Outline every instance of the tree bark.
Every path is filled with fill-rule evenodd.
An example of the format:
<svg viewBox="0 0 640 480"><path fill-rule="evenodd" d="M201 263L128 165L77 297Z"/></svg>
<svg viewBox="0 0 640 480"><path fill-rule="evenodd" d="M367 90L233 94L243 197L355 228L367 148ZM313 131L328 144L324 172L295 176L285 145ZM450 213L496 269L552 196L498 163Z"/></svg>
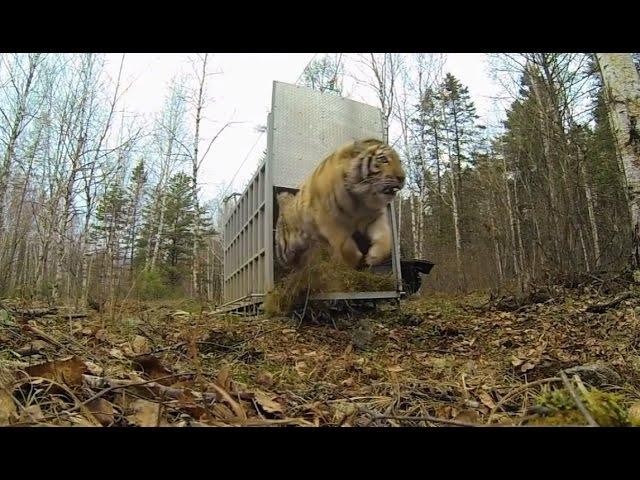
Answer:
<svg viewBox="0 0 640 480"><path fill-rule="evenodd" d="M635 267L640 266L640 123L640 78L633 62L631 55L626 53L597 53L596 55L606 90L609 113L613 127L613 133L624 170L629 198L629 206L633 236L633 244L632 261Z"/></svg>

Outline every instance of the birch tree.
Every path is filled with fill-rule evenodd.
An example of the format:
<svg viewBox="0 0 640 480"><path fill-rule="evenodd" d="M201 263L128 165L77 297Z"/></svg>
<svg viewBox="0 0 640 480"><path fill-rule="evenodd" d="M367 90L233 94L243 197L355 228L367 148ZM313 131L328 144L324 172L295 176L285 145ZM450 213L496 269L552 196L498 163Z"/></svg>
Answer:
<svg viewBox="0 0 640 480"><path fill-rule="evenodd" d="M636 267L640 265L640 126L638 122L640 118L640 77L630 54L622 53L597 53L597 57L605 88L612 128L621 162L625 173L633 238L633 262Z"/></svg>

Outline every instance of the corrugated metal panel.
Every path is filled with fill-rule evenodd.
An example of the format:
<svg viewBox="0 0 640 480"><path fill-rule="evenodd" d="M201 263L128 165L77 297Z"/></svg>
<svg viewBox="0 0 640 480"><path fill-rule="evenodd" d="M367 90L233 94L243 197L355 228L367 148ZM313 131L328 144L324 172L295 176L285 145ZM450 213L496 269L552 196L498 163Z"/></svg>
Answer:
<svg viewBox="0 0 640 480"><path fill-rule="evenodd" d="M383 139L383 126L381 113L377 108L341 97L333 93L323 93L307 88L274 81L272 108L273 135L272 152L272 172L271 177L274 185L280 187L297 188L302 182L324 158L337 148L350 141L370 137Z"/></svg>

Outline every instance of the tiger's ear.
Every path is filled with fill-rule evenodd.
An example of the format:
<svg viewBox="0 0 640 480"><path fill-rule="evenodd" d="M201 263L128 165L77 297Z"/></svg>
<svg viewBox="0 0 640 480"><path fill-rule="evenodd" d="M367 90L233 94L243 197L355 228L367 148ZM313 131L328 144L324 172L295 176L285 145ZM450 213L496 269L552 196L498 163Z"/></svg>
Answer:
<svg viewBox="0 0 640 480"><path fill-rule="evenodd" d="M353 148L355 153L359 154L372 147L373 146L379 146L385 143L377 139L371 138L359 140L354 141Z"/></svg>
<svg viewBox="0 0 640 480"><path fill-rule="evenodd" d="M284 205L286 205L288 201L290 201L295 195L289 192L285 191L281 192L279 192L276 197L277 201L278 204L280 208Z"/></svg>

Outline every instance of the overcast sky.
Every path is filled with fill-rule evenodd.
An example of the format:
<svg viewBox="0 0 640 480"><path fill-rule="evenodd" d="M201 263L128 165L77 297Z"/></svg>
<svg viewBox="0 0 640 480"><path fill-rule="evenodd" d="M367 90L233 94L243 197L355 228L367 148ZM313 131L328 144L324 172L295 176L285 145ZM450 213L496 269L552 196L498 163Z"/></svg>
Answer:
<svg viewBox="0 0 640 480"><path fill-rule="evenodd" d="M256 143L260 135L255 129L260 125L266 125L266 117L270 108L272 81L295 83L309 61L314 57L314 53L305 54L295 53L253 54L223 53L212 55L212 69L222 72L209 78L208 91L211 100L205 113L206 117L201 135L206 139L211 138L224 123L230 120L244 123L237 124L227 129L215 143L203 164L201 178L203 198L212 198L221 185L227 186L243 161L247 158L228 191L239 191L255 169L262 151L266 148L266 134ZM169 82L176 74L192 72L192 66L187 62L188 54L136 54L126 54L122 77L124 85L130 85L122 100L125 110L143 115L149 119L162 108ZM486 54L470 53L448 53L444 71L450 72L468 87L483 123L495 122L499 115L498 111L492 104L490 97L495 96L498 90L488 74ZM107 54L107 72L113 79L117 76L122 54ZM375 97L362 88L350 90L354 99L375 105ZM254 151L248 153L255 143Z"/></svg>

